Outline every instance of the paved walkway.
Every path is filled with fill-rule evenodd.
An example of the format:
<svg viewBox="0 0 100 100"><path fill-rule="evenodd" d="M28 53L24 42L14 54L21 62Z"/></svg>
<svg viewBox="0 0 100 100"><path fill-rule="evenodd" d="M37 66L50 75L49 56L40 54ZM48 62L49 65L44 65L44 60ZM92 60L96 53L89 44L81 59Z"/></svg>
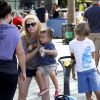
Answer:
<svg viewBox="0 0 100 100"><path fill-rule="evenodd" d="M27 100L40 100L40 96L39 98L38 95L37 95L39 91L38 87L34 79L34 77L30 86L28 95ZM62 56L70 55L69 52L69 50L68 45L62 45L60 38L59 40L54 40L54 42L56 46L58 51L58 55L57 59ZM85 97L85 95L83 94L78 94L77 89L77 81L74 81L71 77L70 80L70 87L71 95L75 96L77 99L78 100L86 100ZM59 63L58 68L58 75L57 75L60 87L61 87L63 93L63 74L62 67ZM51 100L54 100L54 87L52 83L52 81L50 81L50 94ZM15 95L14 100L19 100L17 99L18 97L18 87ZM94 94L93 97L94 99L92 100L96 100Z"/></svg>

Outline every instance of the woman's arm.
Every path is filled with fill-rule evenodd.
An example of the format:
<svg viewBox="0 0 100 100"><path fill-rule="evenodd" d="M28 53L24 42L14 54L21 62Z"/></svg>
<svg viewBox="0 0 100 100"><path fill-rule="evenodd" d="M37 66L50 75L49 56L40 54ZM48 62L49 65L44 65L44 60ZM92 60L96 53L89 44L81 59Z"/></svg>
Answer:
<svg viewBox="0 0 100 100"><path fill-rule="evenodd" d="M16 50L16 54L18 58L20 67L21 67L21 74L22 76L21 77L24 82L26 78L26 72L25 59L25 53L23 48L21 39L20 39L17 45Z"/></svg>
<svg viewBox="0 0 100 100"><path fill-rule="evenodd" d="M37 53L39 49L40 48L35 48L33 51L29 52L26 53L26 62L33 58Z"/></svg>
<svg viewBox="0 0 100 100"><path fill-rule="evenodd" d="M25 54L26 62L33 58L37 53L39 49L39 45L40 47L39 43L38 43L36 48L29 52L28 52L27 48L28 50L27 43L29 46L28 42L30 42L24 37L22 37L23 49L24 47Z"/></svg>

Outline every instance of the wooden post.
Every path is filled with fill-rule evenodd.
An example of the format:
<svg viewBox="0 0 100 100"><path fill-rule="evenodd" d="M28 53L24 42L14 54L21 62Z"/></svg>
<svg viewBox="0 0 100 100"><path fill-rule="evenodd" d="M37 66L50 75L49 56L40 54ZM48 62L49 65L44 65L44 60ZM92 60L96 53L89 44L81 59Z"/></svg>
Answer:
<svg viewBox="0 0 100 100"><path fill-rule="evenodd" d="M68 20L68 24L75 23L75 0L68 0L68 15L67 16Z"/></svg>

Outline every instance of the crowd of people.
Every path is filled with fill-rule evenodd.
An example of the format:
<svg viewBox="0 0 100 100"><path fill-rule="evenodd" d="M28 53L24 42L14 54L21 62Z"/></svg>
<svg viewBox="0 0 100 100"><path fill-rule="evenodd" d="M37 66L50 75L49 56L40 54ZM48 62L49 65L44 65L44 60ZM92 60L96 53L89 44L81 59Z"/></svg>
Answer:
<svg viewBox="0 0 100 100"><path fill-rule="evenodd" d="M16 16L12 17L12 10L8 3L5 1L0 1L0 100L13 100L15 92L16 92L17 84L18 84L19 93L18 98L18 100L26 100L28 93L29 87L33 77L34 77L36 81L40 91L39 90L38 96L41 96L41 100L50 100L50 98L49 87L50 83L49 76L53 82L55 89L54 97L55 96L61 95L61 90L59 86L59 83L57 79L57 64L55 59L57 56L57 50L55 46L52 42L53 37L54 33L53 29L47 27L48 14L46 9L45 6L45 2L43 1L40 2L40 7L36 10L34 14L27 14L24 19L22 16ZM93 90L96 95L97 100L100 100L100 77L98 74L97 69L99 58L100 43L99 42L100 40L99 35L100 31L99 27L100 25L99 20L98 22L100 16L97 11L100 11L100 6L98 2L100 0L92 0L93 4L93 6L85 11L84 16L84 20L88 20L86 21L82 22L75 27L75 39L74 39L69 43L69 47L71 54L75 59L75 63L73 64L72 71L72 75L73 79L76 79L75 67L76 68L78 80L78 89L79 93L85 93L86 95L87 100L93 100L92 97L92 92ZM52 10L53 18L57 18L59 17L58 10L58 5L54 4ZM96 10L92 13L91 13L93 9ZM94 16L95 13L97 13L95 17ZM91 38L91 35L95 36ZM89 37L91 39L88 39L88 35ZM97 19L94 18L96 17Z"/></svg>

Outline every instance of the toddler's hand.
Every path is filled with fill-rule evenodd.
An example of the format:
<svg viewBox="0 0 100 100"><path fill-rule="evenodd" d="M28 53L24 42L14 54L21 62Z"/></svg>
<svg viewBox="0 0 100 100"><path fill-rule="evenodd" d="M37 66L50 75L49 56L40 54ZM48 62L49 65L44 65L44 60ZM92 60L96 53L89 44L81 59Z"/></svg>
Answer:
<svg viewBox="0 0 100 100"><path fill-rule="evenodd" d="M28 46L28 51L32 51L33 47L31 44Z"/></svg>
<svg viewBox="0 0 100 100"><path fill-rule="evenodd" d="M40 47L39 51L42 57L43 56L45 55L45 51L44 47Z"/></svg>

